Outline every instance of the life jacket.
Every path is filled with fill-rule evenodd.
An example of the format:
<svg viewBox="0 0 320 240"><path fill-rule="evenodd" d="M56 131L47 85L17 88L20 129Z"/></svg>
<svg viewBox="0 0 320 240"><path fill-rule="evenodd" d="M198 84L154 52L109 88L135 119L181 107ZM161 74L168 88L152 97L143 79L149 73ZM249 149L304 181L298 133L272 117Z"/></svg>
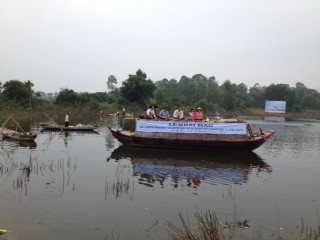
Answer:
<svg viewBox="0 0 320 240"><path fill-rule="evenodd" d="M65 122L69 122L69 115L66 115L65 118Z"/></svg>
<svg viewBox="0 0 320 240"><path fill-rule="evenodd" d="M203 111L196 111L195 114L195 120L202 120L203 118L203 114L204 116Z"/></svg>

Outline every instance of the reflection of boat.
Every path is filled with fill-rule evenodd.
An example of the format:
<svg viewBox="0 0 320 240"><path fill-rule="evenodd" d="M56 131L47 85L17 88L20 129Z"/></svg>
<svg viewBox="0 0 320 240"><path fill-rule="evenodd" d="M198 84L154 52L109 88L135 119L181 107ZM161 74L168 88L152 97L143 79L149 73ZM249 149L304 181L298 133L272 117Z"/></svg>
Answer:
<svg viewBox="0 0 320 240"><path fill-rule="evenodd" d="M92 126L90 125L81 124L74 126L70 126L66 127L62 125L44 125L40 127L42 127L42 131L94 131L99 127Z"/></svg>
<svg viewBox="0 0 320 240"><path fill-rule="evenodd" d="M264 162L258 155L252 152L248 152L237 154L233 154L220 152L213 154L209 152L191 151L173 151L169 152L165 150L153 149L142 149L123 146L119 146L111 155L109 159L113 159L117 160L130 158L134 166L134 175L147 178L162 181L169 177L176 179L184 179L189 182L200 181L204 181L214 183L231 183L240 184L247 181L249 176L253 169L269 172L271 171L271 167Z"/></svg>
<svg viewBox="0 0 320 240"><path fill-rule="evenodd" d="M232 150L239 151L251 151L259 147L276 133L273 130L267 133L263 133L261 128L259 133L254 134L249 124L237 119L223 119L216 121L203 122L181 121L162 121L138 119L130 119L131 123L130 122L131 129L127 131L125 130L117 130L109 128L116 139L125 145L132 146L148 146L160 148L181 149L190 149L214 151L228 151Z"/></svg>
<svg viewBox="0 0 320 240"><path fill-rule="evenodd" d="M10 141L10 144L14 144L15 146L18 145L20 147L34 149L37 147L37 143L34 141L17 141L9 138L4 142L9 143Z"/></svg>

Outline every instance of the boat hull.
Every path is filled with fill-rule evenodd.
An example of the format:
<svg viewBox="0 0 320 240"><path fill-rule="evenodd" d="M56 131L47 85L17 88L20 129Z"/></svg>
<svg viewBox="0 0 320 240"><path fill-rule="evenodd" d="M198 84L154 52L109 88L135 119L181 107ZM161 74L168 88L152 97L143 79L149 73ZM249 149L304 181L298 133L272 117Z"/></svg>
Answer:
<svg viewBox="0 0 320 240"><path fill-rule="evenodd" d="M11 139L17 141L32 142L36 139L37 135L35 134L27 133L23 133L8 129L3 130L2 128L1 133L3 136L3 138L6 138Z"/></svg>
<svg viewBox="0 0 320 240"><path fill-rule="evenodd" d="M87 127L89 126L84 127L80 127L72 126L68 127L62 126L52 126L48 125L46 126L42 126L42 131L94 131L98 128L96 127Z"/></svg>
<svg viewBox="0 0 320 240"><path fill-rule="evenodd" d="M157 136L157 134L144 136L140 135L136 135L125 131L115 130L110 128L111 133L118 141L127 146L144 147L160 148L175 149L198 150L211 151L252 151L258 148L270 138L274 135L274 132L271 132L263 136L240 138L236 138L232 139L232 136L225 137L223 136L218 136L202 135L202 138L189 135L177 134L172 135L168 134L166 137L162 136Z"/></svg>

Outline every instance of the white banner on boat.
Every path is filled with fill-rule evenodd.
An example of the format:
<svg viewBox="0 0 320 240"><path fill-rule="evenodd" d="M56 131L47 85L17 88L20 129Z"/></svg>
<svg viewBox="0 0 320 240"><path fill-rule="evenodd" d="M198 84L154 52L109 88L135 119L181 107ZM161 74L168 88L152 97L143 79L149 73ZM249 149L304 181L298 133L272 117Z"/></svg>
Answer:
<svg viewBox="0 0 320 240"><path fill-rule="evenodd" d="M246 123L234 123L220 124L216 123L198 122L176 122L154 121L137 121L136 128L136 132L144 132L167 133L197 133L201 134L205 133L206 134L227 134L246 135Z"/></svg>

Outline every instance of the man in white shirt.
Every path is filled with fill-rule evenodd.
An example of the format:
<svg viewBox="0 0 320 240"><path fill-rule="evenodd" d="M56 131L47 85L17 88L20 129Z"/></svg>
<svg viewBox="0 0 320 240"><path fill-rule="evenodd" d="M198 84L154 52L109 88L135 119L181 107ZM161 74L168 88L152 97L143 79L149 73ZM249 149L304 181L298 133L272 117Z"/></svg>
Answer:
<svg viewBox="0 0 320 240"><path fill-rule="evenodd" d="M152 119L156 119L156 117L155 110L153 105L151 105L149 109L146 111L147 117L148 118Z"/></svg>
<svg viewBox="0 0 320 240"><path fill-rule="evenodd" d="M175 110L173 114L174 119L180 120L184 119L184 115L183 111L180 106L177 107L179 108Z"/></svg>

